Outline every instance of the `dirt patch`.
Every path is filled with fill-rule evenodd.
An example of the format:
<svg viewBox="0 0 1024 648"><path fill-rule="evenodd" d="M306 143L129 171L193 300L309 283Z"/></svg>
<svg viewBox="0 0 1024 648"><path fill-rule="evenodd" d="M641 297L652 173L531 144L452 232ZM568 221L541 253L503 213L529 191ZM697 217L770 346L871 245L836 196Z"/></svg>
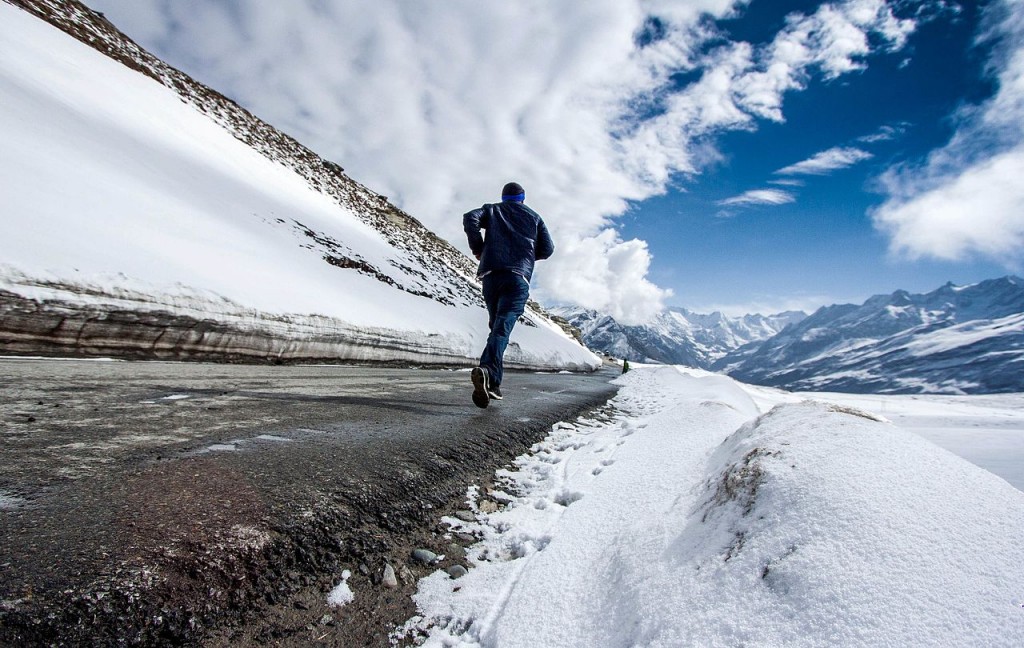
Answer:
<svg viewBox="0 0 1024 648"><path fill-rule="evenodd" d="M97 550L96 577L58 591L26 591L0 608L0 645L124 645L303 646L315 642L333 646L386 645L389 631L416 612L410 598L417 579L437 569L463 563L465 540L452 536L437 521L464 505L466 487L489 478L496 466L529 448L544 432L522 437L493 438L489 449L482 446L462 463L435 461L414 471L358 483L337 483L312 494L305 505L287 514L283 509L293 496L268 496L249 469L225 464L222 457L173 461L146 470L107 493L116 512L110 524L127 534L125 545L102 545L110 551ZM353 574L347 583L356 593L355 602L340 609L328 607L327 595L347 568ZM410 559L414 548L427 548L445 558L429 567ZM397 588L386 587L381 580L387 563L401 576Z"/></svg>
<svg viewBox="0 0 1024 648"><path fill-rule="evenodd" d="M754 448L745 454L742 459L732 464L723 471L718 481L708 486L712 489L711 497L704 505L705 510L701 521L706 521L713 511L729 502L735 502L740 506L744 515L750 514L756 501L757 491L764 479L764 471L761 464L762 458L776 456L781 453L763 448Z"/></svg>

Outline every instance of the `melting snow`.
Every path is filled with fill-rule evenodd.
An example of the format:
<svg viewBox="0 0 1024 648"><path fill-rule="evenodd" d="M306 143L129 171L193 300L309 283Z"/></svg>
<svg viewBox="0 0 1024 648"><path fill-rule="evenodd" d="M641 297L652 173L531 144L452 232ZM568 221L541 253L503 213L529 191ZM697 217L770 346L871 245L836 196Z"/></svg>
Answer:
<svg viewBox="0 0 1024 648"><path fill-rule="evenodd" d="M327 601L329 605L336 607L342 607L354 601L354 593L348 585L347 582L351 575L350 570L344 570L342 574L342 581L328 594Z"/></svg>
<svg viewBox="0 0 1024 648"><path fill-rule="evenodd" d="M276 442L291 442L292 439L284 437L274 435L266 434L261 434L254 437L254 439Z"/></svg>

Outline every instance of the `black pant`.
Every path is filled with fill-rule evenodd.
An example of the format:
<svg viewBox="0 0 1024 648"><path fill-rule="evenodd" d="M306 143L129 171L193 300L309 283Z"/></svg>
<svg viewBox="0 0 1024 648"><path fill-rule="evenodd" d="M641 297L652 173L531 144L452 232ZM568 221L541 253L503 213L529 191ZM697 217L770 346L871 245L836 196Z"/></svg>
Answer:
<svg viewBox="0 0 1024 648"><path fill-rule="evenodd" d="M529 295L529 284L523 276L509 271L502 270L489 273L483 279L483 295L489 314L489 334L486 346L481 357L480 366L488 370L491 384L500 385L503 377L503 356L509 341L509 337L518 318L523 314Z"/></svg>

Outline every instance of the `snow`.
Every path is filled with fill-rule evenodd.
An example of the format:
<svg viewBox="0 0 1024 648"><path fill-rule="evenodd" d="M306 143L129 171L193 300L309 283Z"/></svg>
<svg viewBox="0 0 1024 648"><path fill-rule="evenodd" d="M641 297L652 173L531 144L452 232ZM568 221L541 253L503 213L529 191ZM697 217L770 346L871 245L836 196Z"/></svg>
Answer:
<svg viewBox="0 0 1024 648"><path fill-rule="evenodd" d="M209 452L233 452L238 450L237 444L229 443L222 444L218 443L219 444L213 444L198 452L202 454Z"/></svg>
<svg viewBox="0 0 1024 648"><path fill-rule="evenodd" d="M377 278L327 263L306 230L335 243L339 252L367 263L396 284L420 292L452 286L451 274L432 271L393 245L348 206L314 188L296 172L256 152L167 87L107 57L20 9L0 2L0 182L4 227L0 243L0 288L28 298L133 310L148 309L232 323L244 331L272 331L299 346L316 337L357 341L357 348L324 355L352 360L465 361L478 357L487 337L487 314L480 306L457 303L450 305L397 288ZM601 362L551 322L530 315L535 326L516 326L508 358L511 367L595 369Z"/></svg>
<svg viewBox="0 0 1024 648"><path fill-rule="evenodd" d="M608 409L589 418L555 425L549 437L498 475L501 490L488 495L506 505L494 513L482 513L476 490L469 492L477 523L445 518L448 525L483 538L468 551L469 573L455 581L441 570L421 580L415 598L419 613L397 635L424 633L429 646L514 646L955 645L1014 646L1024 634L1024 494L1000 478L884 419L935 415L944 410L1020 421L1021 395L980 400L870 397L865 404L876 411L881 402L897 404L883 415L861 410L858 402L823 402L833 395L804 395L743 385L721 375L672 367L637 366L617 381L623 387Z"/></svg>
<svg viewBox="0 0 1024 648"><path fill-rule="evenodd" d="M289 443L294 440L289 438L268 434L260 434L252 438L259 440L275 442Z"/></svg>
<svg viewBox="0 0 1024 648"><path fill-rule="evenodd" d="M804 393L800 397L824 400L851 406L872 412L1001 477L1019 490L1024 491L1024 394L978 395L955 396L941 395L862 395L835 393Z"/></svg>
<svg viewBox="0 0 1024 648"><path fill-rule="evenodd" d="M997 319L967 322L929 333L921 334L905 345L912 356L924 356L940 353L975 344L982 341L1003 336L1024 336L1024 312ZM1019 351L1006 350L1006 354L1019 355Z"/></svg>
<svg viewBox="0 0 1024 648"><path fill-rule="evenodd" d="M343 607L354 600L355 596L353 592L346 581L352 576L350 570L344 570L342 574L342 579L340 583L332 589L327 598L328 605L335 607Z"/></svg>

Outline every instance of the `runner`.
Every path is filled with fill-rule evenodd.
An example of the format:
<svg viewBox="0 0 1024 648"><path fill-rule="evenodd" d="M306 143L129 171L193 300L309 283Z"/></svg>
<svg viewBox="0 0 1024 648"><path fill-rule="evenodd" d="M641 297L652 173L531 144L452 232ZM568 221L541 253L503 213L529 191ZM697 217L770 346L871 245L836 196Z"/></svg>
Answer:
<svg viewBox="0 0 1024 648"><path fill-rule="evenodd" d="M549 258L555 248L542 217L524 204L525 192L519 183L511 182L503 186L501 203L488 204L464 214L464 227L472 252L480 262L477 273L483 284L483 295L488 311L489 336L478 366L472 370L473 401L479 408L486 408L491 399L502 400L503 356L515 323L524 311L529 295L529 282L532 276L535 261ZM480 233L486 229L486 238Z"/></svg>

